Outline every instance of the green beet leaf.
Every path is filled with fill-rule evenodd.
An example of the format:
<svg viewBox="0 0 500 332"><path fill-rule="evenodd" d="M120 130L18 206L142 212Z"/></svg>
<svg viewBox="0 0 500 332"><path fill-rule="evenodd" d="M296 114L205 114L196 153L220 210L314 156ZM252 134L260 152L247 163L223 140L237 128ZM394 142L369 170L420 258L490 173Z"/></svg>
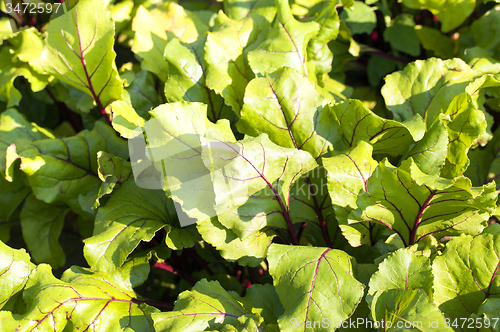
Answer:
<svg viewBox="0 0 500 332"><path fill-rule="evenodd" d="M0 306L1 309L10 298L23 289L31 272L36 267L30 261L30 257L24 249L13 249L2 242L0 242ZM0 327L1 325L1 317L0 319Z"/></svg>
<svg viewBox="0 0 500 332"><path fill-rule="evenodd" d="M238 115L243 105L243 98L247 84L254 76L253 72L248 65L247 54L257 45L261 43L270 26L266 19L259 15L253 15L241 20L233 20L227 17L224 13L220 12L217 18L217 27L211 32L208 35L205 47L206 75L206 83L207 87L222 95L227 103L231 105L235 113Z"/></svg>
<svg viewBox="0 0 500 332"><path fill-rule="evenodd" d="M372 304L372 315L379 324L380 330L391 332L404 330L405 331L433 332L438 331L453 331L443 314L427 296L425 292L421 289L409 290L411 289L392 289L383 292Z"/></svg>
<svg viewBox="0 0 500 332"><path fill-rule="evenodd" d="M277 18L272 29L261 44L254 50L248 53L248 59L251 69L257 74L271 73L282 67L289 67L296 70L304 76L308 78L309 74L307 66L307 46L309 42L319 31L319 25L315 22L311 22L303 23L296 20L293 16L290 9L288 1L284 0L275 0L278 10Z"/></svg>
<svg viewBox="0 0 500 332"><path fill-rule="evenodd" d="M167 79L169 72L168 64L163 57L165 47L170 39L177 37L186 43L194 42L208 30L208 26L201 21L198 17L188 10L177 4L172 2L167 2L162 6L148 10L141 5L139 6L132 22L132 29L135 33L131 50L142 60L141 67L157 75L163 82Z"/></svg>
<svg viewBox="0 0 500 332"><path fill-rule="evenodd" d="M202 279L189 291L183 292L176 301L174 310L170 312L159 313L153 315L155 329L163 331L180 331L193 332L217 329L229 324L235 326L249 324L254 327L262 324L254 318L258 317L263 318L267 324L276 324L276 318L283 310L274 289L269 285L258 285L250 288L246 296L241 298L236 292L227 291L216 281L209 281ZM226 331L236 331L227 327ZM262 331L275 331L265 329ZM244 323L248 319L252 321Z"/></svg>
<svg viewBox="0 0 500 332"><path fill-rule="evenodd" d="M499 251L500 239L500 225L493 225L485 229L482 234L474 237L469 235L462 235L453 239L447 245L443 255L436 258L433 263L434 285L434 300L442 311L452 319L464 317L468 317L472 313L478 313L480 306L485 303L481 310L489 311L485 301L499 299L499 282L497 272L500 265Z"/></svg>
<svg viewBox="0 0 500 332"><path fill-rule="evenodd" d="M353 247L357 247L363 243L368 243L372 245L376 242L377 227L375 223L369 221L365 222L355 221L351 223L347 218L349 213L357 208L356 202L360 191L367 191L367 182L379 164L372 157L372 146L364 141L360 141L355 147L343 152L335 152L333 157L322 159L323 165L327 171L328 177L327 186L340 228L344 236Z"/></svg>
<svg viewBox="0 0 500 332"><path fill-rule="evenodd" d="M273 244L269 249L268 258L271 274L273 278L273 283L285 310L278 320L281 331L293 331L293 318L296 322L315 321L321 321L325 316L334 322L343 321L350 317L362 299L364 286L353 277L354 259L342 251L325 248L304 247ZM314 331L332 331L328 328L320 327ZM306 331L305 326L301 330Z"/></svg>
<svg viewBox="0 0 500 332"><path fill-rule="evenodd" d="M86 269L78 267L73 267L66 271L60 281L54 277L49 266L44 264L38 266L31 274L22 297L27 304L27 311L23 314L14 314L5 311L1 312L0 321L2 328L11 330L15 329L37 331L62 331L69 328L76 331L88 329L109 330L119 328L146 331L154 331L151 315L159 310L145 304L138 299L132 288L133 276L137 269L143 269L143 264L134 263L126 265L127 271L122 270L111 273L94 273Z"/></svg>
<svg viewBox="0 0 500 332"><path fill-rule="evenodd" d="M403 124L392 120L388 120L378 116L366 107L361 101L354 99L349 99L326 107L337 119L337 124L329 130L342 137L333 147L337 150L343 151L351 147L355 146L359 141L364 140L370 142L373 147L373 153L387 153L393 155L401 154L407 151L410 145L421 138L424 132L421 123L421 119L417 116L410 119Z"/></svg>
<svg viewBox="0 0 500 332"><path fill-rule="evenodd" d="M257 137L260 133L267 133L273 142L282 146L289 148L301 149L309 152L313 157L317 158L332 149L332 144L340 139L339 135L332 128L335 124L335 120L324 108L326 101L315 89L307 79L291 68L282 68L271 74L267 74L263 77L256 78L249 83L245 92L244 105L241 111L241 118L236 127L243 133Z"/></svg>
<svg viewBox="0 0 500 332"><path fill-rule="evenodd" d="M240 20L248 17L253 14L257 14L261 15L265 17L267 21L271 23L276 15L277 11L274 0L224 0L224 11L231 19L236 20Z"/></svg>
<svg viewBox="0 0 500 332"><path fill-rule="evenodd" d="M475 8L476 4L476 0L443 1L429 0L403 0L402 3L407 7L414 9L426 8L431 12L438 17L441 24L441 31L445 33L449 32L458 27L471 15Z"/></svg>
<svg viewBox="0 0 500 332"><path fill-rule="evenodd" d="M412 15L408 14L403 14L398 16L392 21L390 26L384 31L384 39L391 44L392 48L399 51L404 52L413 56L418 56L420 53L420 49L419 40L414 28L415 26L414 19Z"/></svg>
<svg viewBox="0 0 500 332"><path fill-rule="evenodd" d="M172 201L168 199L165 193L160 190L151 190L140 188L130 179L118 188L103 207L99 208L96 218L93 237L85 239L84 255L91 268L101 271L110 271L121 267L130 253L134 250L141 241L150 241L158 230L164 228L168 231L171 227L175 226L175 209Z"/></svg>
<svg viewBox="0 0 500 332"><path fill-rule="evenodd" d="M74 136L68 138L39 140L24 146L23 150L18 152L21 159L21 169L27 176L35 196L47 203L62 202L70 205L74 211L78 212L81 208L78 197L85 195L93 189L97 189L101 182L97 174L97 152L111 150L122 157L127 157L126 143L116 136L115 132L107 125L102 122L96 122L95 127L92 131L85 130Z"/></svg>
<svg viewBox="0 0 500 332"><path fill-rule="evenodd" d="M113 49L114 39L114 24L110 12L100 0L89 0L78 2L72 10L52 20L47 29L47 37L44 50L41 56L41 64L46 71L62 81L90 95L101 111L113 101L119 99L122 93L122 84L114 61L116 54Z"/></svg>
<svg viewBox="0 0 500 332"><path fill-rule="evenodd" d="M103 183L101 185L92 209L96 209L100 204L99 199L106 195L111 194L116 185L120 185L127 181L131 177L132 173L131 163L119 157L110 154L104 151L100 151L97 153L98 171L98 176Z"/></svg>
<svg viewBox="0 0 500 332"><path fill-rule="evenodd" d="M69 210L68 206L48 204L35 198L34 195L30 195L25 201L20 215L21 221L21 225L24 239L30 251L34 261L38 263L48 263L54 268L62 267L65 263L66 257L65 253L58 240L62 230L65 216Z"/></svg>
<svg viewBox="0 0 500 332"><path fill-rule="evenodd" d="M367 5L361 1L354 1L352 8L346 8L339 17L343 19L353 34L360 34L365 33L370 34L376 26L376 17L374 8Z"/></svg>
<svg viewBox="0 0 500 332"><path fill-rule="evenodd" d="M207 86L207 63L205 60L205 45L208 37L203 37L191 43L185 43L178 39L174 39L169 42L165 49L165 58L169 65L170 73L165 85L165 96L168 102L185 101L205 103L208 107L208 116L211 121L215 122L220 119L225 118L233 120L235 116L231 109L225 103L224 99L213 90Z"/></svg>
<svg viewBox="0 0 500 332"><path fill-rule="evenodd" d="M497 199L493 183L479 187L472 187L470 180L464 177L458 177L452 180L426 174L421 172L411 158L398 168L394 168L386 162L381 162L368 181L366 192L362 192L357 201L358 209L352 212L350 217L359 220L369 221L378 223L388 228L397 234L405 246L414 244L429 235L441 237L448 234L453 235L462 233L471 234L479 234L486 225L486 221L494 211Z"/></svg>
<svg viewBox="0 0 500 332"><path fill-rule="evenodd" d="M370 280L367 301L370 303L384 292L391 289L410 290L415 290L420 289L424 290L429 298L432 298L432 292L433 278L430 259L415 252L415 248L403 248L391 254L383 261L379 264L378 269L372 276Z"/></svg>

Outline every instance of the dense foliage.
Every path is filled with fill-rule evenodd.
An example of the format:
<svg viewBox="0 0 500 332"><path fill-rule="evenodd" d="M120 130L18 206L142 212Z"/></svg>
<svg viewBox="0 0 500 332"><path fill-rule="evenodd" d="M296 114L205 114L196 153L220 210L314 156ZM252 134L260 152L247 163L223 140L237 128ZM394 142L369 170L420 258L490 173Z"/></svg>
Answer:
<svg viewBox="0 0 500 332"><path fill-rule="evenodd" d="M17 1L3 0L0 21L0 331L345 331L500 331L500 231L496 179L500 172L500 23L500 6L489 0L365 0L229 0L219 1L93 0L67 1L60 15L11 11ZM128 143L138 139L144 143L131 149Z"/></svg>

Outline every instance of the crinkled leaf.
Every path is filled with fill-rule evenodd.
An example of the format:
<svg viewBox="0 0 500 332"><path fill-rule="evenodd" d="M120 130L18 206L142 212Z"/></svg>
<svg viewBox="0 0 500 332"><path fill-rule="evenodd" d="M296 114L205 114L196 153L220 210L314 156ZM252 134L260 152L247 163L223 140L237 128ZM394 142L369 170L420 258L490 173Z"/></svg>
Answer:
<svg viewBox="0 0 500 332"><path fill-rule="evenodd" d="M178 39L174 39L169 42L165 49L165 58L169 65L170 73L165 85L165 95L168 102L184 101L197 102L202 102L208 105L208 116L211 121L215 122L222 118L234 119L234 115L231 110L225 103L223 98L207 86L207 64L205 61L205 44L208 37L204 37L192 43L184 43Z"/></svg>
<svg viewBox="0 0 500 332"><path fill-rule="evenodd" d="M285 310L284 314L279 317L279 324L282 331L293 331L290 322L293 317L298 321L320 321L327 316L331 321L343 321L350 317L363 297L364 286L353 277L353 266L356 262L344 252L327 248L301 247L272 244L268 253L270 273L273 278L273 283ZM320 326L314 331L329 331L331 330Z"/></svg>
<svg viewBox="0 0 500 332"><path fill-rule="evenodd" d="M461 25L474 10L476 5L476 0L448 0L444 1L432 0L403 0L402 3L407 7L414 9L420 9L425 8L438 17L441 24L441 31L445 33L453 30Z"/></svg>
<svg viewBox="0 0 500 332"><path fill-rule="evenodd" d="M386 78L386 82L381 91L384 98L389 109L393 114L395 120L402 121L409 119L419 113L425 122L428 129L442 112L446 111L452 100L458 95L462 93L469 84L477 77L481 76L483 73L472 70L463 60L459 59L443 60L435 58L431 58L426 60L418 60L407 65L403 71L399 71L389 75Z"/></svg>
<svg viewBox="0 0 500 332"><path fill-rule="evenodd" d="M29 82L32 90L36 92L44 89L49 82L49 76L47 75L41 74L34 70L28 63L20 61L18 57L12 56L15 51L12 47L2 47L0 51L0 101L5 102L9 108L18 105L22 97L21 92L15 88L14 81L17 77L22 76L26 78Z"/></svg>
<svg viewBox="0 0 500 332"><path fill-rule="evenodd" d="M402 157L402 161L411 157L420 170L425 173L431 175L438 175L445 162L448 150L448 131L443 121L436 121L425 134L423 138L419 141L407 152Z"/></svg>
<svg viewBox="0 0 500 332"><path fill-rule="evenodd" d="M367 192L362 192L357 201L358 209L353 212L356 218L381 224L397 233L405 245L410 245L419 241L429 235L441 235L462 233L479 234L486 225L486 221L493 212L495 207L497 197L493 186L472 187L468 178L460 177L450 180L422 173L411 158L398 168L394 168L381 162L367 183Z"/></svg>
<svg viewBox="0 0 500 332"><path fill-rule="evenodd" d="M336 143L341 139L335 129L335 118L323 109L326 101L315 89L309 81L293 69L285 67L263 77L256 78L249 83L245 92L244 104L241 114L241 118L237 125L240 132L257 137L260 133L267 133L273 142L287 148L297 148L310 152L316 158L328 152L332 147L332 143Z"/></svg>
<svg viewBox="0 0 500 332"><path fill-rule="evenodd" d="M135 33L132 47L132 51L142 59L141 67L157 75L162 81L166 81L169 71L168 65L163 56L165 47L170 39L176 37L187 43L193 42L206 33L208 26L204 23L195 15L178 4L173 2L167 2L158 8L155 8L148 11L141 4L138 8L132 23L132 29Z"/></svg>
<svg viewBox="0 0 500 332"><path fill-rule="evenodd" d="M82 268L74 266L64 273L61 280L55 279L49 266L41 264L31 274L22 297L27 304L27 312L21 315L4 312L0 318L2 327L14 331L15 329L37 331L62 331L69 328L76 330L96 329L102 331L119 329L123 330L127 329L145 331L154 331L151 315L159 310L149 306L136 299L136 295L130 286L130 281L126 279L127 275L118 271L112 274L94 273ZM129 274L133 275L135 266L128 266Z"/></svg>
<svg viewBox="0 0 500 332"><path fill-rule="evenodd" d="M35 262L40 263L48 263L54 268L62 267L65 263L66 257L65 253L58 240L62 230L65 216L69 210L66 206L62 205L48 204L35 198L34 195L30 195L26 200L21 211L21 225L23 233L23 237Z"/></svg>
<svg viewBox="0 0 500 332"><path fill-rule="evenodd" d="M103 183L101 185L96 200L93 205L94 209L100 206L99 199L111 193L117 184L120 185L128 180L132 174L131 163L119 157L110 154L104 151L100 151L97 153L98 171L98 176Z"/></svg>
<svg viewBox="0 0 500 332"><path fill-rule="evenodd" d="M223 96L227 103L231 105L235 113L239 114L240 110L243 105L243 98L247 84L255 76L248 64L247 57L247 53L259 43L269 28L269 24L261 15L253 15L241 20L235 20L228 18L222 11L217 16L218 25L214 30L208 34L205 49L206 73L206 86Z"/></svg>
<svg viewBox="0 0 500 332"><path fill-rule="evenodd" d="M248 59L251 68L257 74L271 73L282 67L289 67L296 70L304 76L308 77L307 60L307 46L312 37L316 35L319 30L319 25L315 22L302 23L296 20L292 14L287 0L275 0L278 10L277 18L272 29L264 41L260 44L256 50L249 52Z"/></svg>
<svg viewBox="0 0 500 332"><path fill-rule="evenodd" d="M41 64L46 71L62 81L84 92L93 98L99 107L105 107L115 100L120 99L122 92L122 84L114 61L116 54L113 49L114 39L114 23L110 12L100 0L90 0L86 1L79 1L71 11L52 19L47 28L47 37L44 50L41 56Z"/></svg>
<svg viewBox="0 0 500 332"><path fill-rule="evenodd" d="M321 5L321 9L319 9L314 21L318 23L320 28L317 34L308 42L307 51L308 61L314 63L315 73L321 84L323 74L329 73L332 68L333 53L328 46L329 41L336 39L339 32L340 21L337 9L339 2L334 0L324 1Z"/></svg>
<svg viewBox="0 0 500 332"><path fill-rule="evenodd" d="M208 281L202 278L190 291L186 291L180 294L175 304L174 310L170 312L159 313L153 315L156 329L164 331L177 331L194 332L217 329L227 325L240 326L245 320L239 322L239 318L256 313L260 317L263 307L263 303L254 298L258 294L250 289L246 296L242 298L236 293L231 291L227 291L216 281ZM274 300L275 306L265 309L264 312L268 310L275 309L279 310L273 315L279 315L280 311L279 302L276 302L277 295L271 287L258 286L257 292L267 289L269 294L264 295L267 299ZM270 323L276 322L276 318L265 314L264 319L271 319ZM227 331L235 331L233 328ZM266 303L266 305L271 305L271 303Z"/></svg>
<svg viewBox="0 0 500 332"><path fill-rule="evenodd" d="M0 309L4 306L7 301L18 292L23 289L31 272L36 267L30 261L30 257L24 249L13 249L6 245L0 241Z"/></svg>
<svg viewBox="0 0 500 332"><path fill-rule="evenodd" d="M345 8L343 12L341 13L340 18L343 19L353 34L358 34L365 33L370 34L376 26L376 21L377 21L374 7L367 6L364 2L355 0L351 8Z"/></svg>
<svg viewBox="0 0 500 332"><path fill-rule="evenodd" d="M42 68L40 62L40 57L42 53L43 49L43 43L40 32L35 28L31 28L27 29L20 32L13 38L9 39L9 43L13 46L13 56L17 57L20 60L29 64L33 70L40 74L46 74Z"/></svg>
<svg viewBox="0 0 500 332"><path fill-rule="evenodd" d="M263 231L259 231L243 239L239 238L232 230L227 228L220 223L215 216L212 218L197 222L197 228L204 241L208 242L216 248L224 259L228 261L237 261L239 265L253 267L257 266L265 259L268 248L276 234L274 230L270 229Z"/></svg>
<svg viewBox="0 0 500 332"><path fill-rule="evenodd" d="M472 313L477 313L482 303L486 300L499 298L500 291L498 271L500 264L500 225L494 224L489 227L480 235L473 237L469 235L462 235L447 243L445 250L441 256L436 257L433 263L434 285L434 300L442 311L453 319L456 318L467 317Z"/></svg>
<svg viewBox="0 0 500 332"><path fill-rule="evenodd" d="M469 164L469 160L467 154L471 145L483 135L486 131L487 125L484 113L475 107L471 97L466 91L452 100L445 114L450 116L451 121L447 123L449 139L448 149L445 163L441 171L441 176L451 178L463 175Z"/></svg>
<svg viewBox="0 0 500 332"><path fill-rule="evenodd" d="M382 325L382 319L384 322L384 331L391 332L402 331L400 330L409 331L429 332L440 331L453 331L449 321L445 321L444 315L428 297L422 289L392 289L383 292L380 296L375 299L372 305L372 317Z"/></svg>
<svg viewBox="0 0 500 332"><path fill-rule="evenodd" d="M328 188L333 204L343 207L350 207L353 209L357 208L356 201L360 191L367 191L367 182L378 164L372 157L372 146L364 141L360 141L357 145L346 151L340 152L335 152L333 157L327 158L323 158L322 162L328 173Z"/></svg>
<svg viewBox="0 0 500 332"><path fill-rule="evenodd" d="M101 271L109 271L119 268L130 254L141 241L150 241L158 230L164 227L168 230L174 226L175 210L173 203L162 190L151 190L140 188L130 179L116 190L105 205L99 209L96 217L93 236L85 240L84 255L91 268Z"/></svg>
<svg viewBox="0 0 500 332"><path fill-rule="evenodd" d="M422 137L423 133L418 116L411 119L405 123L385 119L377 115L368 109L361 101L354 99L350 99L326 107L337 119L337 125L329 130L339 132L343 139L334 145L334 149L342 151L354 146L360 141L363 140L370 142L373 147L373 153L387 153L393 155L397 155L406 152L411 144Z"/></svg>

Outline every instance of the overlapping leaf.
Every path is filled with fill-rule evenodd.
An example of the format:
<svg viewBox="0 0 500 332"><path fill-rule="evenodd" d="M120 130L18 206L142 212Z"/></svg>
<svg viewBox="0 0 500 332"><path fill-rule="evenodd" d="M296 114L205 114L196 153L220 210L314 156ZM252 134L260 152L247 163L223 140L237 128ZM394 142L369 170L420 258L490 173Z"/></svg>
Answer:
<svg viewBox="0 0 500 332"><path fill-rule="evenodd" d="M231 105L236 114L238 115L243 105L243 98L247 84L255 76L248 64L247 53L257 45L261 43L263 38L269 28L269 23L261 15L253 15L241 20L233 20L229 18L221 11L217 18L217 27L208 35L205 47L206 75L206 86L223 96L227 103Z"/></svg>
<svg viewBox="0 0 500 332"><path fill-rule="evenodd" d="M0 286L2 290L0 294L0 307L1 309L12 296L23 289L31 272L36 267L30 262L30 258L24 249L13 249L6 245L0 241ZM0 319L0 327L1 325L1 317Z"/></svg>
<svg viewBox="0 0 500 332"><path fill-rule="evenodd" d="M319 31L319 25L315 22L302 23L296 20L293 16L290 9L288 1L284 0L276 0L278 11L277 19L272 29L263 42L259 45L257 49L248 53L248 60L251 68L257 74L271 73L282 67L289 67L297 71L307 77L309 73L307 66L307 46L309 42Z"/></svg>
<svg viewBox="0 0 500 332"><path fill-rule="evenodd" d="M69 210L65 205L58 205L48 204L35 198L32 194L26 200L21 211L21 225L24 239L28 247L35 262L40 263L48 263L54 268L62 267L65 263L66 257L65 253L58 240L62 230L65 216Z"/></svg>
<svg viewBox="0 0 500 332"><path fill-rule="evenodd" d="M116 54L113 49L114 39L114 25L111 14L104 4L99 0L78 1L73 9L51 21L47 29L47 37L44 50L41 56L41 64L46 71L62 81L84 92L93 98L103 112L105 107L115 100L120 99L122 92L122 84L114 61Z"/></svg>
<svg viewBox="0 0 500 332"><path fill-rule="evenodd" d="M223 98L217 94L207 86L207 64L205 61L205 44L208 37L204 37L191 43L185 43L178 39L174 39L169 42L165 49L165 58L169 65L169 69L170 73L165 85L165 95L168 102L183 101L198 102L202 102L208 105L208 116L211 121L215 122L222 118L227 118L234 121L234 115L230 108L226 105Z"/></svg>
<svg viewBox="0 0 500 332"><path fill-rule="evenodd" d="M179 331L194 332L218 329L224 327L229 331L236 331L227 325L239 326L249 324L254 327L262 325L256 318L261 316L265 322L264 326L268 324L276 324L276 317L280 315L283 309L276 293L270 285L257 285L250 288L246 296L242 298L234 292L223 289L217 281L209 281L202 279L189 291L183 292L176 301L174 310L170 312L160 313L153 315L156 329L164 331ZM271 331L266 328L262 331Z"/></svg>
<svg viewBox="0 0 500 332"><path fill-rule="evenodd" d="M372 157L372 146L364 141L360 141L355 147L343 152L336 152L331 158L322 158L323 165L327 171L328 177L328 188L333 206L336 212L336 218L344 235L351 245L356 247L363 243L368 243L372 245L375 243L376 225L371 222L363 222L355 221L350 223L347 217L349 213L357 208L356 201L360 191L367 191L367 182L370 177L379 164Z"/></svg>
<svg viewBox="0 0 500 332"><path fill-rule="evenodd" d="M460 26L474 10L477 2L474 0L445 1L427 0L402 0L403 4L409 8L418 9L425 8L437 16L442 24L441 26L441 30L446 33Z"/></svg>
<svg viewBox="0 0 500 332"><path fill-rule="evenodd" d="M383 325L384 331L388 331L392 332L404 330L413 331L424 331L428 332L441 331L446 331L451 332L453 330L443 314L431 300L427 296L423 289L418 289L412 290L410 289L392 289L384 292L375 299L372 308L372 317L379 322L384 321Z"/></svg>
<svg viewBox="0 0 500 332"><path fill-rule="evenodd" d="M385 226L398 234L405 245L410 245L430 235L442 237L447 234L458 234L462 233L479 234L486 225L486 221L493 212L495 208L497 197L494 186L491 184L480 187L472 187L470 181L464 177L459 177L451 180L429 175L422 173L411 158L398 168L394 168L386 162L381 162L375 171L367 182L367 192L362 192L357 201L358 209L353 212L351 217L355 219L375 222Z"/></svg>
<svg viewBox="0 0 500 332"><path fill-rule="evenodd" d="M472 313L477 313L482 303L488 300L498 299L500 294L498 270L500 266L500 225L493 225L485 229L482 234L475 237L468 235L463 235L454 239L447 244L442 256L436 257L433 264L434 284L434 300L445 314L452 318L468 317Z"/></svg>
<svg viewBox="0 0 500 332"><path fill-rule="evenodd" d="M138 300L132 287L137 285L140 278L144 278L150 270L147 261L135 260L120 270L109 273L93 273L86 269L75 266L65 272L60 281L54 277L49 266L44 264L40 265L32 272L26 285L26 289L23 294L23 298L27 305L27 311L23 314L13 314L8 311L0 311L0 325L4 330L47 331L62 331L69 328L76 330L127 330L154 331L151 315L159 310L149 306ZM142 273L145 267L147 269L146 274Z"/></svg>
<svg viewBox="0 0 500 332"><path fill-rule="evenodd" d="M243 108L241 112L241 118L237 125L238 129L245 134L256 136L262 133L268 134L271 140L275 143L288 148L297 148L310 152L313 157L317 158L332 149L332 145L338 145L341 138L335 127L335 118L324 109L326 101L315 89L309 81L293 69L285 67L263 77L256 78L250 82L246 89Z"/></svg>
<svg viewBox="0 0 500 332"><path fill-rule="evenodd" d="M424 132L419 116L412 117L404 123L385 119L380 117L368 109L361 101L354 99L350 99L333 105L327 105L326 108L336 119L337 124L328 130L339 132L342 138L338 143L334 144L334 149L342 151L354 146L362 140L370 142L373 147L373 153L385 153L393 155L397 155L406 152L411 144L418 140L423 136Z"/></svg>
<svg viewBox="0 0 500 332"><path fill-rule="evenodd" d="M320 321L326 317L334 322L342 322L351 316L358 304L362 300L364 286L353 277L353 269L355 265L355 261L343 251L324 248L289 246L274 244L269 249L268 258L271 274L273 278L273 283L285 310L284 314L280 316L278 321L281 331L292 331L291 318L301 322L310 321ZM314 331L332 331L322 326ZM303 324L302 331L307 330Z"/></svg>
<svg viewBox="0 0 500 332"><path fill-rule="evenodd" d="M132 29L135 33L132 47L132 51L142 59L141 67L157 75L162 81L166 81L169 71L168 64L163 58L165 47L170 38L177 37L186 42L192 42L196 40L206 32L209 28L198 17L178 4L171 2L167 2L160 8L156 8L148 10L141 5L138 8L132 23Z"/></svg>
<svg viewBox="0 0 500 332"><path fill-rule="evenodd" d="M14 109L7 109L0 114L0 168L2 171L6 171L6 161L5 156L7 148L14 143L32 142L38 140L49 138L54 138L53 134L43 128L40 127L33 123L28 122L24 116Z"/></svg>
<svg viewBox="0 0 500 332"><path fill-rule="evenodd" d="M106 204L99 209L96 217L93 236L85 240L84 255L90 266L96 270L103 271L109 271L119 268L124 262L128 256L137 246L142 241L150 241L158 230L164 228L168 231L175 226L175 209L172 201L168 199L165 193L160 190L150 190L137 187L133 180L128 180L117 189Z"/></svg>
<svg viewBox="0 0 500 332"><path fill-rule="evenodd" d="M420 289L424 290L429 298L432 298L432 292L433 278L430 259L422 255L418 256L412 248L403 248L389 255L378 267L378 271L373 274L370 280L367 300L370 303L384 292L391 289L408 290L415 290Z"/></svg>
<svg viewBox="0 0 500 332"><path fill-rule="evenodd" d="M97 152L109 150L126 159L128 153L125 142L116 136L115 132L108 126L101 122L96 122L95 127L92 131L85 130L72 137L60 139L49 139L36 141L30 144L21 146L22 150L18 151L21 161L21 169L27 176L35 196L47 203L63 202L68 204L76 211L80 208L79 197L86 194L101 184L97 173Z"/></svg>

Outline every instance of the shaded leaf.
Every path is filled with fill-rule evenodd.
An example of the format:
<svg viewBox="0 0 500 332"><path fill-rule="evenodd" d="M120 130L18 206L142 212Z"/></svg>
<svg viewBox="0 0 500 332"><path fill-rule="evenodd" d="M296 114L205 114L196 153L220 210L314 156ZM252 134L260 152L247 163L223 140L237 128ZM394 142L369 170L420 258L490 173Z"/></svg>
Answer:
<svg viewBox="0 0 500 332"><path fill-rule="evenodd" d="M35 198L34 195L30 195L26 200L21 211L21 225L23 233L23 237L35 262L40 263L48 263L54 268L58 268L64 266L66 259L65 253L58 240L62 230L65 216L69 210L66 206L62 205L48 204Z"/></svg>

